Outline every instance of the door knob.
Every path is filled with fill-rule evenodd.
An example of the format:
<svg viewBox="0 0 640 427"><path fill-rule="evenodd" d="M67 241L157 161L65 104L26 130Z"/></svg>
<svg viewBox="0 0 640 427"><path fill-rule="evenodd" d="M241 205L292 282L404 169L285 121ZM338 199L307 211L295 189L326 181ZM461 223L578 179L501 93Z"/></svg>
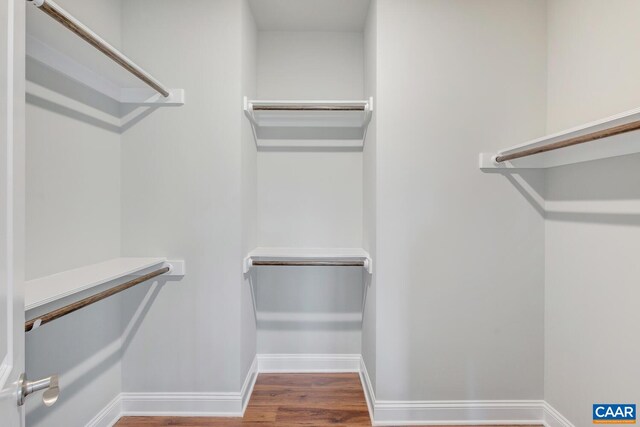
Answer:
<svg viewBox="0 0 640 427"><path fill-rule="evenodd" d="M17 396L18 406L22 406L27 396L41 390L45 390L43 394L43 403L47 406L52 406L57 401L60 391L58 381L58 375L54 375L37 381L28 381L26 376L23 372L18 382L18 391Z"/></svg>

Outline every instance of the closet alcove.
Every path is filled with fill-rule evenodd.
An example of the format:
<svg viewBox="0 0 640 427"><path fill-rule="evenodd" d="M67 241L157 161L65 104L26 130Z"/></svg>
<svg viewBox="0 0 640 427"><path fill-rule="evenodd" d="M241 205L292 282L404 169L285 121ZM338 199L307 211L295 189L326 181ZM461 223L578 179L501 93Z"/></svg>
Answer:
<svg viewBox="0 0 640 427"><path fill-rule="evenodd" d="M116 378L123 343L127 341L163 284L180 281L185 273L185 262L161 247L148 252L123 248L122 140L127 131L160 110L185 105L185 90L165 87L153 74L118 49L121 42L121 21L117 9L92 2L64 2L70 9L48 0L26 0L25 72L26 129L25 190L25 282L24 287L26 346L26 370L31 378L58 375L62 395L58 411L64 411L77 393L94 380L94 397L107 396L121 390ZM27 404L27 425L52 425L51 414L39 399L28 399ZM77 409L79 416L90 419L97 409L90 404ZM132 309L126 309L126 299L130 300ZM95 19L95 12L101 13L101 19Z"/></svg>
<svg viewBox="0 0 640 427"><path fill-rule="evenodd" d="M26 369L31 379L60 375L60 399L49 409L36 398L26 401L27 425L39 427L64 423L98 425L126 414L162 413L242 415L258 372L299 371L360 372L365 336L373 337L375 301L375 104L375 27L370 24L370 0L203 2L203 12L185 8L183 2L164 2L160 8L151 0L128 2L64 0L59 5L162 84L169 96L159 93L32 4L27 4L26 95L26 319L30 320L170 265L172 270L135 287L28 331L26 338Z"/></svg>
<svg viewBox="0 0 640 427"><path fill-rule="evenodd" d="M366 29L369 1L351 2L338 8L317 1L309 11L309 2L297 6L291 2L285 12L273 1L250 1L252 16L257 28L257 42L253 50L248 50L249 82L242 105L245 118L245 149L256 149L255 170L255 194L246 194L256 206L247 225L255 227L255 240L245 246L244 270L255 309L258 363L259 371L289 371L307 368L304 358L323 355L326 369L358 371L360 362L363 311L374 268L369 246L364 237L365 193L368 184L365 178L365 148L373 137L370 124L375 114L373 65L367 66L367 45L373 42L374 32Z"/></svg>

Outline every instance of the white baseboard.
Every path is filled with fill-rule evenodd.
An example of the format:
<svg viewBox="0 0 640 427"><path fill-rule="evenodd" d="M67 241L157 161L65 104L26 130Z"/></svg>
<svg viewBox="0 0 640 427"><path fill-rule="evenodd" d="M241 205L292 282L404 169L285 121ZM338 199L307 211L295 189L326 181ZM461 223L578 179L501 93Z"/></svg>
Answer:
<svg viewBox="0 0 640 427"><path fill-rule="evenodd" d="M222 393L121 393L122 409L122 416L182 416L241 417L243 404L241 394L232 392Z"/></svg>
<svg viewBox="0 0 640 427"><path fill-rule="evenodd" d="M258 373L258 359L256 355L253 361L246 376L240 392L242 409L241 413L243 416L246 409L250 399L255 384L257 379Z"/></svg>
<svg viewBox="0 0 640 427"><path fill-rule="evenodd" d="M360 365L360 378L364 393L371 421L375 420L374 419L374 405L376 400L373 385L370 378L363 358L361 356Z"/></svg>
<svg viewBox="0 0 640 427"><path fill-rule="evenodd" d="M394 401L376 400L374 388L363 359L361 363L360 376L371 419L374 426L417 425L437 425L441 426L452 425L460 426L467 425L529 425L542 424L547 427L576 427L543 400L470 401Z"/></svg>
<svg viewBox="0 0 640 427"><path fill-rule="evenodd" d="M122 396L118 395L108 404L90 421L86 425L86 427L111 427L120 419L122 412L121 397Z"/></svg>
<svg viewBox="0 0 640 427"><path fill-rule="evenodd" d="M358 354L258 354L258 372L263 373L294 373L351 372L355 373L360 372L360 366L361 356Z"/></svg>
<svg viewBox="0 0 640 427"><path fill-rule="evenodd" d="M86 427L111 427L123 416L193 416L242 417L249 401L257 378L258 360L255 358L248 372L240 392L212 393L121 393L87 424Z"/></svg>
<svg viewBox="0 0 640 427"><path fill-rule="evenodd" d="M576 427L561 414L547 402L544 402L544 423L545 427Z"/></svg>
<svg viewBox="0 0 640 427"><path fill-rule="evenodd" d="M242 417L247 405L257 377L258 360L255 358L248 372L240 392L204 393L121 393L122 416L195 416Z"/></svg>
<svg viewBox="0 0 640 427"><path fill-rule="evenodd" d="M539 424L543 421L543 401L414 401L408 402L386 401L376 401L374 407L374 425L380 426L389 425L478 425L520 425L524 424L528 425Z"/></svg>
<svg viewBox="0 0 640 427"><path fill-rule="evenodd" d="M398 401L378 400L364 361L360 355L261 354L256 356L239 392L217 393L121 393L88 423L85 427L111 427L122 416L130 415L163 416L206 416L241 417L247 407L258 373L279 372L359 372L370 416L374 426L408 425L505 425L542 424L546 427L576 427L546 402L541 400L467 401Z"/></svg>

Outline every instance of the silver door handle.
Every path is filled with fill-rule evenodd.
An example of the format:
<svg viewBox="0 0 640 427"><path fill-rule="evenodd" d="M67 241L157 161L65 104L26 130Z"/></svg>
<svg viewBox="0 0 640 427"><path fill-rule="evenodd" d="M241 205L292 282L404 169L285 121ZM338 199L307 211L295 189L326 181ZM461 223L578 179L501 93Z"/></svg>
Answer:
<svg viewBox="0 0 640 427"><path fill-rule="evenodd" d="M37 381L28 381L26 375L24 373L19 377L17 399L18 406L22 406L27 396L41 390L46 390L43 394L43 403L47 406L52 406L57 401L60 391L58 381L58 375L54 375Z"/></svg>

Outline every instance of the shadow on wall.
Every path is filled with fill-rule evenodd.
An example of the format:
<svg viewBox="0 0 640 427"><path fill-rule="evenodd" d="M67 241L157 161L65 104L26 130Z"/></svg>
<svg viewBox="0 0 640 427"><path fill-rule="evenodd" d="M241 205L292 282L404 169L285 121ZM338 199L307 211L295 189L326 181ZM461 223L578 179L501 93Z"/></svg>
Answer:
<svg viewBox="0 0 640 427"><path fill-rule="evenodd" d="M363 280L361 269L345 267L319 267L315 268L277 267L263 267L251 283L255 287L257 322L259 328L267 329L316 330L322 329L335 330L347 330L360 329L362 320Z"/></svg>
<svg viewBox="0 0 640 427"><path fill-rule="evenodd" d="M522 169L515 172L511 172L499 169L492 170L488 169L483 171L483 173L504 175L505 177L543 218L545 215L545 190L544 182L539 179L539 172L536 170L530 170Z"/></svg>
<svg viewBox="0 0 640 427"><path fill-rule="evenodd" d="M144 107L133 105L124 105L54 70L27 56L26 61L26 74L27 84L25 101L29 104L88 124L108 131L120 134L131 128L143 119L159 108L158 106Z"/></svg>
<svg viewBox="0 0 640 427"><path fill-rule="evenodd" d="M546 212L546 218L553 221L576 222L600 224L640 226L640 155L636 154L558 167L547 170L546 183L547 187Z"/></svg>
<svg viewBox="0 0 640 427"><path fill-rule="evenodd" d="M41 425L51 420L52 413L67 414L79 411L74 410L81 401L76 399L84 393L90 394L100 409L115 397L120 391L121 374L116 365L120 362L122 353L128 346L153 302L159 293L164 281L155 281L146 286L139 286L70 314L30 332L26 336L26 367L30 378L41 378L56 373L60 376L60 398L52 408L45 407L36 397L27 401L27 424L32 426ZM123 304L122 298L126 298L129 304ZM105 401L100 401L102 395Z"/></svg>
<svg viewBox="0 0 640 427"><path fill-rule="evenodd" d="M556 221L619 225L640 225L640 155L629 155L545 169L545 184L543 188L536 184L535 175L538 171L524 169L511 173L500 170L484 172L502 174L545 219Z"/></svg>

